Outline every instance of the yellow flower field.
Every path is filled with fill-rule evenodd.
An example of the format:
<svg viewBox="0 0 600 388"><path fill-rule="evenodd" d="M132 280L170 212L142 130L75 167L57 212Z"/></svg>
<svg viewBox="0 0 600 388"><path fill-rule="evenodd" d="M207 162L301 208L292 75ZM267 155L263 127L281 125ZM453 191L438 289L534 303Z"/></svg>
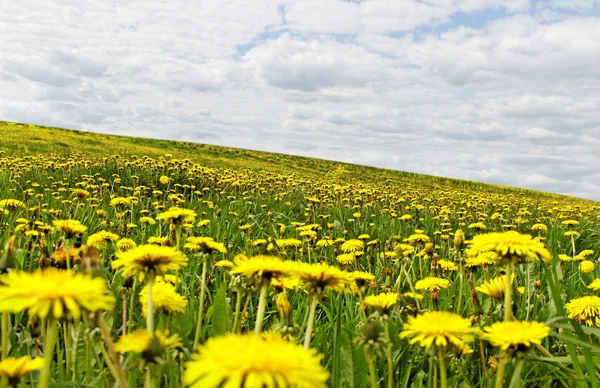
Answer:
<svg viewBox="0 0 600 388"><path fill-rule="evenodd" d="M597 265L600 249L600 203L528 190L384 170L320 160L202 145L101 135L11 123L0 123L0 316L0 374L2 386L179 387L503 387L600 386L600 270Z"/></svg>

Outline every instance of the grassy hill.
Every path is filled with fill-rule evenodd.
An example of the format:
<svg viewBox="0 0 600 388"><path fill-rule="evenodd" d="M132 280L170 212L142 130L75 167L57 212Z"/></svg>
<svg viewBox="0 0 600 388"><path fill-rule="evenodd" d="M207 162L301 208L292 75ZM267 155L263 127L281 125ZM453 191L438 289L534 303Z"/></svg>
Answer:
<svg viewBox="0 0 600 388"><path fill-rule="evenodd" d="M112 135L26 124L0 121L0 152L4 151L8 155L24 155L47 154L67 155L75 153L91 157L107 157L117 154L123 156L145 156L156 158L169 154L178 159L188 159L205 167L260 170L286 174L297 173L310 177L315 177L331 174L353 180L401 183L407 181L414 185L438 188L472 190L494 193L527 195L575 201L593 202L586 200L520 188L411 173L312 158L196 143Z"/></svg>

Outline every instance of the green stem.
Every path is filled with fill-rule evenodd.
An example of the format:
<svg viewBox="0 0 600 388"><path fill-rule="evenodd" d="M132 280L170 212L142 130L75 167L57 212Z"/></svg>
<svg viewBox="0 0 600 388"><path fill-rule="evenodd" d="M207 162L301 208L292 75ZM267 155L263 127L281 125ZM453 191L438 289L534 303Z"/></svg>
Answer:
<svg viewBox="0 0 600 388"><path fill-rule="evenodd" d="M370 378L371 388L377 388L378 386L378 379L374 361L374 356L370 353L368 351L366 347L364 349L366 358L367 358L369 365L369 372Z"/></svg>
<svg viewBox="0 0 600 388"><path fill-rule="evenodd" d="M118 357L114 350L114 343L110 334L110 330L104 319L103 315L99 314L98 319L98 324L101 330L102 335L111 361L112 361L116 375L115 377L120 383L121 388L129 388L129 386L125 373L122 368L122 366Z"/></svg>
<svg viewBox="0 0 600 388"><path fill-rule="evenodd" d="M459 263L459 294L457 307L456 312L460 315L462 311L463 302L464 284L465 278L464 273L464 269L462 261L462 259Z"/></svg>
<svg viewBox="0 0 600 388"><path fill-rule="evenodd" d="M202 269L200 291L200 299L199 304L197 325L195 334L194 343L194 350L197 346L199 344L200 338L203 322L203 317L205 298L205 290L207 267L207 258L202 256Z"/></svg>
<svg viewBox="0 0 600 388"><path fill-rule="evenodd" d="M241 287L237 287L236 300L235 312L233 328L232 332L234 333L238 333L238 329L240 318L241 305L242 297Z"/></svg>
<svg viewBox="0 0 600 388"><path fill-rule="evenodd" d="M438 346L438 356L440 375L440 384L441 388L447 388L448 385L447 380L447 371L444 359L444 353L442 348Z"/></svg>
<svg viewBox="0 0 600 388"><path fill-rule="evenodd" d="M521 388L522 385L520 376L521 376L522 371L525 359L522 357L517 359L514 372L510 383L510 387Z"/></svg>
<svg viewBox="0 0 600 388"><path fill-rule="evenodd" d="M131 292L129 303L129 307L128 309L129 313L127 327L127 331L130 332L133 330L133 319L134 313L133 315L136 292L137 285L138 283L137 279L134 279L134 282L132 287Z"/></svg>
<svg viewBox="0 0 600 388"><path fill-rule="evenodd" d="M152 276L148 279L147 288L147 309L146 324L148 332L153 336L154 334L153 305L152 296L152 288L154 281L154 277Z"/></svg>
<svg viewBox="0 0 600 388"><path fill-rule="evenodd" d="M2 330L1 339L1 349L2 359L6 359L8 356L8 335L9 317L7 312L3 312L5 313L2 313L1 322L1 332Z"/></svg>
<svg viewBox="0 0 600 388"><path fill-rule="evenodd" d="M510 321L512 317L512 263L508 263L506 267L506 282L504 304L504 321Z"/></svg>
<svg viewBox="0 0 600 388"><path fill-rule="evenodd" d="M259 301L254 331L256 335L261 333L266 307L266 296L268 288L268 283L263 281L260 291L259 297Z"/></svg>
<svg viewBox="0 0 600 388"><path fill-rule="evenodd" d="M386 338L387 343L388 341L387 350L387 355L388 377L388 381L387 388L394 388L393 382L394 378L393 363L393 359L392 344L390 336L389 327L389 322L385 322L384 326Z"/></svg>
<svg viewBox="0 0 600 388"><path fill-rule="evenodd" d="M39 388L48 388L50 383L51 367L53 357L54 349L58 334L57 331L57 321L53 318L49 318L48 327L44 344L43 352L44 356L44 366L40 374L38 385Z"/></svg>
<svg viewBox="0 0 600 388"><path fill-rule="evenodd" d="M502 388L503 386L506 369L507 363L508 365L509 358L508 354L505 352L503 352L500 358L500 360L497 371L496 378L496 382L494 386L494 388Z"/></svg>
<svg viewBox="0 0 600 388"><path fill-rule="evenodd" d="M305 335L304 344L304 349L309 349L312 337L312 331L313 331L316 308L319 301L319 296L316 292L312 298L310 309L307 326Z"/></svg>

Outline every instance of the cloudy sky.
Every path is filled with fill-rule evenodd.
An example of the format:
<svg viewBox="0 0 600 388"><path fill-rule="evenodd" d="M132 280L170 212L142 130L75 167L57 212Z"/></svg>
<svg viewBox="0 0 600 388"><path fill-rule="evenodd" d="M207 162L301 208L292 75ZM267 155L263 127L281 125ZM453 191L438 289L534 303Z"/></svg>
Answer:
<svg viewBox="0 0 600 388"><path fill-rule="evenodd" d="M600 0L154 0L132 1L92 0L1 0L0 21L0 119L109 133L192 141L318 157L389 168L524 187L600 199Z"/></svg>

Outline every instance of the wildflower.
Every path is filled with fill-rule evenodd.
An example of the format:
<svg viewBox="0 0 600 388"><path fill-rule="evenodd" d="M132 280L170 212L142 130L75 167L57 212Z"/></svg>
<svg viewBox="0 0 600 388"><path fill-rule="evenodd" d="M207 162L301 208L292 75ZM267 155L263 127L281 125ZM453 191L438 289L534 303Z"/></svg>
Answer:
<svg viewBox="0 0 600 388"><path fill-rule="evenodd" d="M87 227L83 225L77 220L57 220L53 221L54 227L63 231L66 235L66 239L70 239L76 236L82 235L87 229Z"/></svg>
<svg viewBox="0 0 600 388"><path fill-rule="evenodd" d="M459 268L458 267L454 262L441 259L443 260L438 260L438 262L437 263L440 268L445 271L455 271Z"/></svg>
<svg viewBox="0 0 600 388"><path fill-rule="evenodd" d="M497 253L493 252L484 252L478 254L474 257L469 257L465 259L465 265L468 267L485 266L489 266L497 264L501 260Z"/></svg>
<svg viewBox="0 0 600 388"><path fill-rule="evenodd" d="M131 206L131 204L132 204L130 199L123 197L116 197L110 200L110 206L119 207L124 207Z"/></svg>
<svg viewBox="0 0 600 388"><path fill-rule="evenodd" d="M549 252L542 243L532 238L532 236L523 234L514 231L502 232L504 233L496 232L475 236L471 242L470 252L494 252L503 260L515 263L530 261L540 261L548 263L552 260Z"/></svg>
<svg viewBox="0 0 600 388"><path fill-rule="evenodd" d="M550 328L543 323L534 321L508 321L504 322L497 322L489 326L483 328L482 338L490 342L493 346L500 347L501 350L523 351L535 344L540 345L542 340L548 336L550 332Z"/></svg>
<svg viewBox="0 0 600 388"><path fill-rule="evenodd" d="M479 286L475 288L478 291L491 297L495 299L501 300L504 296L506 285L507 275L501 275L483 283ZM514 275L511 280L514 282Z"/></svg>
<svg viewBox="0 0 600 388"><path fill-rule="evenodd" d="M422 233L416 233L411 235L403 241L410 243L408 244L417 245L422 245L430 241L430 237Z"/></svg>
<svg viewBox="0 0 600 388"><path fill-rule="evenodd" d="M91 246L98 249L104 248L108 242L114 242L118 240L119 236L113 233L106 231L101 231L88 236L87 240L86 245Z"/></svg>
<svg viewBox="0 0 600 388"><path fill-rule="evenodd" d="M584 260L580 262L580 271L583 273L589 273L594 271L595 267L594 263L592 261L588 260Z"/></svg>
<svg viewBox="0 0 600 388"><path fill-rule="evenodd" d="M226 247L221 243L215 241L209 237L192 237L187 237L187 242L183 247L191 251L197 252L197 251L205 253L214 253L212 252L226 253L227 251Z"/></svg>
<svg viewBox="0 0 600 388"><path fill-rule="evenodd" d="M0 361L0 377L6 377L8 380L8 385L17 388L20 378L34 371L42 369L44 365L44 358L32 358L28 356L24 356L19 358L8 357L4 357L2 361Z"/></svg>
<svg viewBox="0 0 600 388"><path fill-rule="evenodd" d="M356 258L355 254L353 253L343 253L345 254L338 255L336 258L337 262L344 265L347 265L355 262Z"/></svg>
<svg viewBox="0 0 600 388"><path fill-rule="evenodd" d="M171 241L169 237L166 237L155 236L148 238L147 243L150 244L162 246L169 246L171 245Z"/></svg>
<svg viewBox="0 0 600 388"><path fill-rule="evenodd" d="M538 223L533 225L532 224L531 230L534 231L541 232L545 232L549 229L548 228L545 224Z"/></svg>
<svg viewBox="0 0 600 388"><path fill-rule="evenodd" d="M260 281L265 280L269 280L273 278L290 277L295 269L294 262L289 261L285 261L280 258L274 256L260 255L251 257L247 260L237 263L235 267L230 272L235 275L242 275L247 278Z"/></svg>
<svg viewBox="0 0 600 388"><path fill-rule="evenodd" d="M32 273L13 270L0 278L0 311L15 313L28 310L30 316L37 316L43 318L51 316L57 319L68 313L75 319L81 318L82 312L95 312L101 310L112 310L116 299L109 294L104 280L66 270L61 270L50 268L45 270L38 270Z"/></svg>
<svg viewBox="0 0 600 388"><path fill-rule="evenodd" d="M400 294L393 292L389 292L387 293L381 293L377 295L370 295L364 298L364 303L365 305L376 308L382 315L387 315L391 309L397 302L399 298Z"/></svg>
<svg viewBox="0 0 600 388"><path fill-rule="evenodd" d="M462 229L458 229L455 233L454 238L454 247L459 250L464 248L465 244L465 235Z"/></svg>
<svg viewBox="0 0 600 388"><path fill-rule="evenodd" d="M596 278L593 282L588 285L587 288L591 289L595 291L599 291L600 289L600 278Z"/></svg>
<svg viewBox="0 0 600 388"><path fill-rule="evenodd" d="M560 223L568 227L573 227L579 225L579 222L571 219L572 220L565 220Z"/></svg>
<svg viewBox="0 0 600 388"><path fill-rule="evenodd" d="M176 271L183 266L187 266L188 258L182 253L175 249L170 247L151 245L142 245L125 252L116 252L117 259L111 263L112 268L116 269L125 276L134 276L139 275L142 281L147 275L155 276L159 276L164 274L171 270Z"/></svg>
<svg viewBox="0 0 600 388"><path fill-rule="evenodd" d="M415 287L416 290L438 291L441 289L449 288L450 284L450 280L434 277L427 277L423 279L416 282Z"/></svg>
<svg viewBox="0 0 600 388"><path fill-rule="evenodd" d="M141 354L149 350L155 337L159 345L162 348L174 348L183 346L183 344L180 336L176 334L169 336L169 332L159 330L155 331L154 339L151 333L144 329L139 329L121 337L115 344L115 351L121 353L139 353Z"/></svg>
<svg viewBox="0 0 600 388"><path fill-rule="evenodd" d="M259 388L268 386L277 387L300 387L324 388L330 374L321 366L322 356L318 355L316 350L305 350L293 343L288 342L278 336L272 335L267 338L251 334L241 335L228 334L224 336L210 338L204 345L200 346L197 353L193 355L192 360L186 363L186 368L183 378L183 384L193 388L208 387L234 387Z"/></svg>
<svg viewBox="0 0 600 388"><path fill-rule="evenodd" d="M26 208L25 203L16 199L3 199L5 200L0 200L0 209L4 209L13 210L19 208L25 209Z"/></svg>
<svg viewBox="0 0 600 388"><path fill-rule="evenodd" d="M474 340L474 334L478 332L478 329L471 326L471 320L454 313L439 311L431 311L415 316L417 317L409 316L407 321L403 326L403 330L400 334L400 338L411 338L409 344L417 344L428 349L433 345L444 348L451 345L461 347Z"/></svg>
<svg viewBox="0 0 600 388"><path fill-rule="evenodd" d="M350 253L354 252L361 251L364 249L364 242L358 239L351 239L344 242L341 247L341 250L346 253Z"/></svg>
<svg viewBox="0 0 600 388"><path fill-rule="evenodd" d="M185 209L177 207L172 207L168 209L168 210L157 215L156 219L168 221L172 224L178 226L182 225L184 223L192 223L197 215L196 212L190 209Z"/></svg>
<svg viewBox="0 0 600 388"><path fill-rule="evenodd" d="M126 238L121 238L123 239L119 239L116 243L116 247L118 251L123 252L127 251L136 247L137 247L137 244L132 239Z"/></svg>
<svg viewBox="0 0 600 388"><path fill-rule="evenodd" d="M424 298L424 296L423 295L411 292L406 292L401 295L402 298L406 298L416 300L423 300Z"/></svg>
<svg viewBox="0 0 600 388"><path fill-rule="evenodd" d="M152 303L154 311L167 314L173 312L177 312L184 313L188 303L187 298L177 293L175 286L167 282L161 281L156 281L152 287ZM142 315L146 318L148 307L148 291L147 286L144 286L139 294L140 303L142 304Z"/></svg>
<svg viewBox="0 0 600 388"><path fill-rule="evenodd" d="M588 326L593 326L600 327L600 297L596 296L586 296L574 299L565 305L568 317L574 319L580 323L584 323Z"/></svg>
<svg viewBox="0 0 600 388"><path fill-rule="evenodd" d="M296 277L302 282L309 291L320 293L326 288L330 288L334 291L338 292L343 291L352 284L353 280L350 274L334 266L323 263L312 264L304 263L298 263L295 272L294 277Z"/></svg>
<svg viewBox="0 0 600 388"><path fill-rule="evenodd" d="M235 265L234 264L232 261L228 260L218 260L214 265L214 267L219 268L231 268Z"/></svg>

